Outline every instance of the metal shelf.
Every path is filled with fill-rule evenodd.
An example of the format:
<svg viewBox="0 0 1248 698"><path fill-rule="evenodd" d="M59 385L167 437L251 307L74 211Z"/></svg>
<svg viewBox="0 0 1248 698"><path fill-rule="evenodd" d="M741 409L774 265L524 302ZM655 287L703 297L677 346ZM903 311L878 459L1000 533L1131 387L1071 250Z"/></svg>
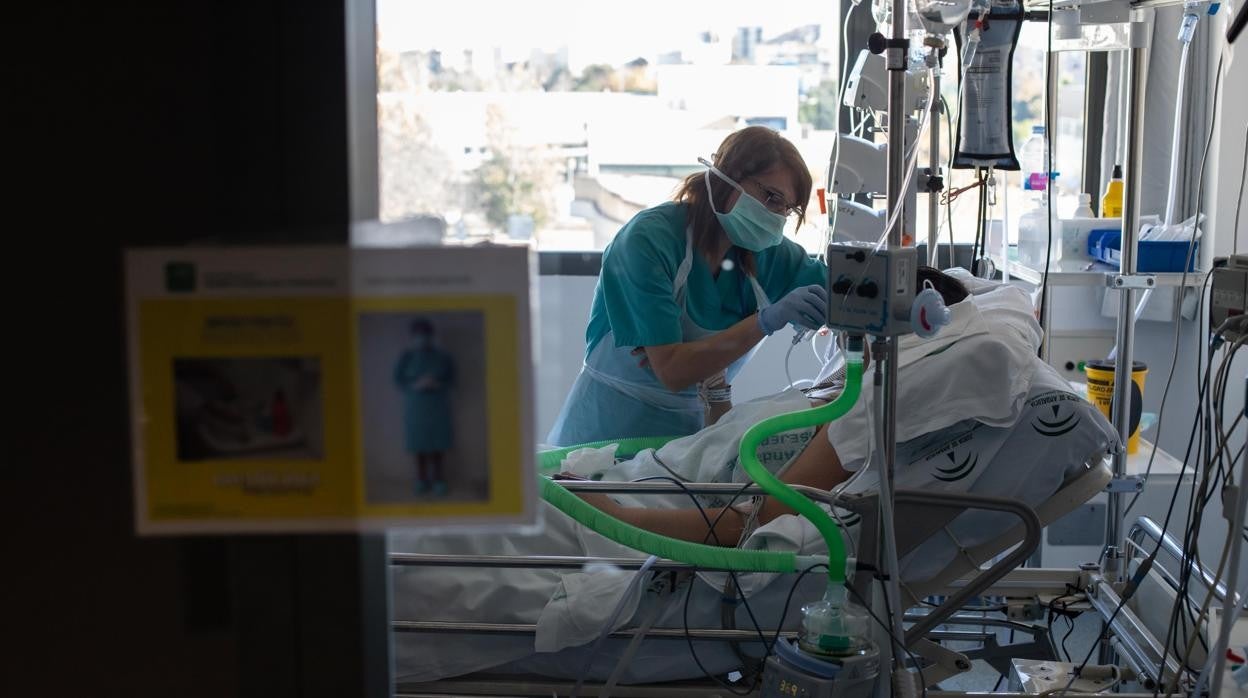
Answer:
<svg viewBox="0 0 1248 698"><path fill-rule="evenodd" d="M1183 473L1185 478L1191 479L1194 474L1193 469L1184 470L1184 462L1164 450L1156 447L1154 443L1141 437L1138 452L1134 454L1128 454L1126 471L1128 475L1143 475L1147 470L1148 460L1156 448L1157 454L1153 461L1153 467L1151 476L1177 476Z"/></svg>
<svg viewBox="0 0 1248 698"><path fill-rule="evenodd" d="M1055 262L1048 275L1048 286L1088 286L1107 287L1106 276L1118 274L1118 268L1098 262L1089 262L1087 269L1060 269ZM998 268L1007 271L1011 279L1018 279L1034 285L1040 285L1043 275L1043 270L1034 269L1014 259L1008 260L1004 265L998 255L990 255ZM1186 280L1181 272L1157 272L1149 274L1156 278L1156 287L1199 287L1203 281L1205 272L1196 271L1186 274Z"/></svg>

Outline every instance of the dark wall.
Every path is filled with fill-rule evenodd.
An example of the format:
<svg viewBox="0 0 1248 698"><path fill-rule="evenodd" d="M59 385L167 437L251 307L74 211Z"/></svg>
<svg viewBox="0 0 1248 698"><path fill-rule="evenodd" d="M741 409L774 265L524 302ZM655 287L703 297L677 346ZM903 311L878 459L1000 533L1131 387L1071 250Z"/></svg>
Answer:
<svg viewBox="0 0 1248 698"><path fill-rule="evenodd" d="M55 3L20 3L7 9L0 27L5 184L0 216L5 242L5 402L10 413L3 452L5 669L0 672L0 695L66 693L127 696L358 695L358 669L326 640L333 631L349 637L358 612L357 541L354 537L135 539L133 532L120 251L127 246L199 242L246 243L346 242L348 187L343 4L302 0L250 0L245 2Z"/></svg>

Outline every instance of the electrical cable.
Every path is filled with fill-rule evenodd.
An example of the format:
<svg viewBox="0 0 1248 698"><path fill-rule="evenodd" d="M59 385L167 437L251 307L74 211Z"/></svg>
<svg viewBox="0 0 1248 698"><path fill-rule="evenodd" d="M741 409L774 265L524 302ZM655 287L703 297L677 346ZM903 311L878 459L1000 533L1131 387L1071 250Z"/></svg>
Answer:
<svg viewBox="0 0 1248 698"><path fill-rule="evenodd" d="M782 632L785 620L794 595L802 579L809 573L820 568L828 568L826 564L820 563L811 566L800 572L791 587L781 611L776 629L772 641L772 645L780 641L780 636Z"/></svg>
<svg viewBox="0 0 1248 698"><path fill-rule="evenodd" d="M1210 448L1209 436L1216 429L1218 433L1218 450L1211 454L1206 452L1204 476L1200 483L1200 490L1204 495L1197 506L1193 505L1184 542L1186 549L1190 550L1196 564L1203 565L1196 542L1199 538L1205 509L1222 481L1221 492L1233 484L1233 461L1229 470L1225 468L1225 456L1229 443L1226 437L1228 432L1234 430L1243 414L1239 415L1228 430L1224 426L1224 403L1226 383L1229 376L1229 367L1237 350L1243 344L1242 340L1233 345L1223 358L1212 386L1213 399L1206 402L1206 448ZM1197 636L1188 640L1184 663L1192 672L1196 671L1187 664L1195 639L1199 639L1203 649L1207 652L1208 646L1203 636ZM1228 538L1223 547L1216 576L1220 577L1226 561L1225 557L1234 538ZM1185 597L1190 581L1190 569L1185 568L1181 588ZM1197 629L1207 613L1207 604L1199 616L1192 615L1193 628ZM1211 343L1211 348L1219 340L1220 330ZM1211 484L1208 478L1211 472L1215 473ZM1190 616L1192 611L1185 606ZM1179 649L1176 645L1176 656Z"/></svg>
<svg viewBox="0 0 1248 698"><path fill-rule="evenodd" d="M1232 254L1237 255L1240 236L1236 232L1242 229L1239 227L1240 215L1244 199L1245 181L1248 177L1248 127L1245 130L1245 143L1243 163L1241 170L1241 178L1237 195L1236 210L1232 227L1233 237L1233 245ZM1244 13L1241 7L1241 15Z"/></svg>
<svg viewBox="0 0 1248 698"><path fill-rule="evenodd" d="M1162 547L1162 540L1158 540L1157 544L1144 562L1139 565L1136 572L1122 592L1119 602L1109 617L1102 625L1101 635L1109 628L1138 588L1139 583L1152 567ZM1088 652L1067 683L1063 688L1046 691L1044 695L1065 695L1077 677L1088 664L1099 643L1092 643ZM1161 529L1164 536L1169 527L1180 488L1176 486L1173 491ZM1184 459L1178 475L1178 481L1182 481L1190 455L1190 450L1198 425L1194 422L1189 441L1189 451ZM1165 653L1159 666L1158 676L1164 675Z"/></svg>
<svg viewBox="0 0 1248 698"><path fill-rule="evenodd" d="M709 672L701 662L696 652L689 630L688 618L689 604L692 594L692 590L697 581L696 575L691 575L686 591L682 612L682 619L685 637L691 657L703 674L733 695L742 696L748 695L754 690L752 686L743 693L739 693L721 679ZM718 540L714 533L714 527L731 506L753 482L744 483L742 487L716 517L714 521L710 520L701 504L691 492L681 483L675 480L671 480L684 490L694 502L708 526L708 536ZM758 633L766 651L770 652L765 637L733 572L732 578ZM669 479L661 476L646 479Z"/></svg>
<svg viewBox="0 0 1248 698"><path fill-rule="evenodd" d="M954 127L949 106L943 95L941 99L947 127L947 143L950 155L949 156L947 169L949 180L948 186L952 186L953 138L953 131ZM955 247L955 240L953 226L953 205L951 200L946 200L945 205L949 236L949 264L947 268L952 268L956 266Z"/></svg>
<svg viewBox="0 0 1248 698"><path fill-rule="evenodd" d="M690 491L685 484L677 479L665 476L650 476L633 481L638 482L661 480L670 482L680 488L692 501L708 527L708 532L704 538L704 542L708 539L712 540L716 545L722 545L715 533L715 528L737 499L741 497L745 490L755 483L746 481L712 521L697 496ZM736 571L729 571L729 575L759 636L761 642L767 649L767 643L761 627L739 583Z"/></svg>
<svg viewBox="0 0 1248 698"><path fill-rule="evenodd" d="M687 587L683 607L682 618L685 638L687 642L690 655L698 668L708 678L733 695L745 697L753 693L753 687L747 687L744 692L739 692L727 683L707 670L697 655L689 629L688 617L689 603L693 588L696 583L696 577L690 577ZM800 574L804 575L809 570L805 570Z"/></svg>
<svg viewBox="0 0 1248 698"><path fill-rule="evenodd" d="M982 243L984 234L986 207L986 181L982 169L976 167L976 173L978 192L975 238L972 250L972 273L976 276L980 276L981 271L980 267L982 258Z"/></svg>
<svg viewBox="0 0 1248 698"><path fill-rule="evenodd" d="M642 566L626 594L614 611L603 631L595 642L585 663L583 671L572 691L573 696L578 695L594 659L597 655L603 642L615 626L624 605L624 601L631 592L631 588L653 564L658 558L652 555ZM633 482L654 481L658 480L670 482L680 488L691 500L708 526L707 538L712 538L719 545L718 538L713 530L731 506L752 483L747 481L712 522L699 500L673 472L673 477L663 476L651 476L637 479ZM730 576L763 643L766 648L765 637L746 596L742 590L735 572L729 571ZM659 461L656 455L656 462L670 472L670 468ZM687 630L687 605L686 607L686 634ZM691 579L690 589L694 586Z"/></svg>
<svg viewBox="0 0 1248 698"><path fill-rule="evenodd" d="M1069 652L1065 649L1065 643L1074 629L1074 623L1072 617L1079 615L1068 610L1069 602L1062 600L1067 599L1076 600L1081 596L1085 596L1076 588L1068 583L1064 594L1053 598L1047 605L1048 612L1046 616L1048 633L1052 639L1052 626L1054 618L1059 616L1068 621L1070 628L1062 640L1062 647L1066 661L1070 662ZM1056 608L1061 601L1062 609Z"/></svg>
<svg viewBox="0 0 1248 698"><path fill-rule="evenodd" d="M1179 590L1170 618L1170 628L1161 660L1158 666L1158 677L1163 676L1165 664L1177 629L1177 622L1190 575L1191 567L1187 551L1191 548L1186 548L1180 562L1181 567ZM1188 462L1192 457L1191 448L1197 443L1196 436L1205 414L1206 395L1210 385L1210 377L1212 366L1212 355L1199 384L1197 404L1197 413L1193 423L1179 476L1180 483ZM1203 515L1203 504L1199 511L1194 504L1189 507L1188 525L1183 538L1185 543L1192 540L1192 520ZM1162 527L1163 534L1168 530L1170 517L1179 488L1176 483L1165 523ZM1206 469L1198 485L1202 492L1208 481L1208 473ZM1150 559L1155 559L1161 544L1160 540ZM1192 497L1195 502L1197 487L1193 487Z"/></svg>
<svg viewBox="0 0 1248 698"><path fill-rule="evenodd" d="M1194 619L1192 635L1188 639L1182 665L1192 672L1196 671L1189 666L1189 661L1196 639L1199 635L1200 625L1207 616L1213 594L1207 593L1199 615ZM1207 496L1201 503L1199 512L1194 511L1189 520L1189 524L1195 524L1185 539L1185 545L1195 549L1195 540L1199 533L1200 524L1203 517L1205 504L1210 500ZM1213 383L1216 390L1220 381L1224 383L1225 377L1228 373L1228 368L1235 352L1248 338L1241 337L1232 347L1223 358L1222 364L1219 366L1218 377ZM1214 578L1220 579L1226 563L1234 538L1233 532L1228 531ZM1226 443L1223 439L1220 444L1219 451L1207 459L1205 476L1201 483L1202 491L1208 483L1208 474L1212 469L1212 462L1220 457ZM1187 592L1187 584L1190 579L1190 566L1185 558L1184 563L1181 592ZM1217 423L1210 423L1207 416L1206 423L1210 429L1215 426L1219 427L1220 436L1225 436L1225 431L1222 427L1220 415L1215 415ZM1178 676L1172 677L1167 693L1167 698L1177 689ZM1200 636L1202 646L1208 653L1208 646ZM1185 594L1176 600L1176 607L1180 603ZM1213 358L1211 353L1210 360L1211 366ZM1201 677L1206 676L1202 670ZM1198 690L1202 687L1198 684Z"/></svg>
<svg viewBox="0 0 1248 698"><path fill-rule="evenodd" d="M1069 625L1069 628L1062 638L1060 644L1062 652L1066 662L1070 664L1071 660L1069 650L1067 647L1067 642L1074 631L1075 627L1075 623L1073 618L1067 617L1066 619Z"/></svg>
<svg viewBox="0 0 1248 698"><path fill-rule="evenodd" d="M707 536L719 544L719 540L715 533L715 527L735 502L754 482L745 482L712 521L696 496L680 480L663 476L653 476L637 480L666 480L680 487L694 503L709 528ZM802 571L799 575L792 588L778 624L776 637L769 644L766 638L735 573L730 571L731 579L745 606L765 651L770 654L780 631L783 627L783 621L793 594L802 577L810 571L823 565L814 565ZM690 653L696 664L705 675L735 695L749 695L737 693L734 689L717 677L707 671L697 655L688 627L688 610L693 587L697 580L691 579L686 592L682 613L685 634Z"/></svg>

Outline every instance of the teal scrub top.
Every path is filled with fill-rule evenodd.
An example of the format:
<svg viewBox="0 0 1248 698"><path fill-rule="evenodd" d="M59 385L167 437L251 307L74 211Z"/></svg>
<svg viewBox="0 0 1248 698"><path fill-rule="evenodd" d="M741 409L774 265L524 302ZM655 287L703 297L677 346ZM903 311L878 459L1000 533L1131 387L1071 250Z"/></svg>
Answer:
<svg viewBox="0 0 1248 698"><path fill-rule="evenodd" d="M674 300L674 280L686 250L687 204L668 202L639 212L618 233L604 251L586 335L586 357L609 331L613 333L616 346L651 346L682 342L681 317L683 309ZM693 322L706 330L724 330L758 310L754 294L739 263L713 277L702 255L695 248L686 290L687 308ZM755 253L756 278L772 303L801 286L827 283L827 268L793 240L785 238L780 245ZM727 258L735 259L741 250L732 247Z"/></svg>

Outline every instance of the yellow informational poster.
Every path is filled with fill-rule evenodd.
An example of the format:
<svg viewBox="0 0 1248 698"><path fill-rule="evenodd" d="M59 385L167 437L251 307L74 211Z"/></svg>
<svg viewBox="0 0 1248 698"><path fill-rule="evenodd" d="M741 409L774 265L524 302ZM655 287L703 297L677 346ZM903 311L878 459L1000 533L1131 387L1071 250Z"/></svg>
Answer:
<svg viewBox="0 0 1248 698"><path fill-rule="evenodd" d="M344 531L396 526L529 525L536 517L532 427L531 253L520 247L438 248L352 251L330 248L132 251L127 259L136 524L139 534Z"/></svg>

